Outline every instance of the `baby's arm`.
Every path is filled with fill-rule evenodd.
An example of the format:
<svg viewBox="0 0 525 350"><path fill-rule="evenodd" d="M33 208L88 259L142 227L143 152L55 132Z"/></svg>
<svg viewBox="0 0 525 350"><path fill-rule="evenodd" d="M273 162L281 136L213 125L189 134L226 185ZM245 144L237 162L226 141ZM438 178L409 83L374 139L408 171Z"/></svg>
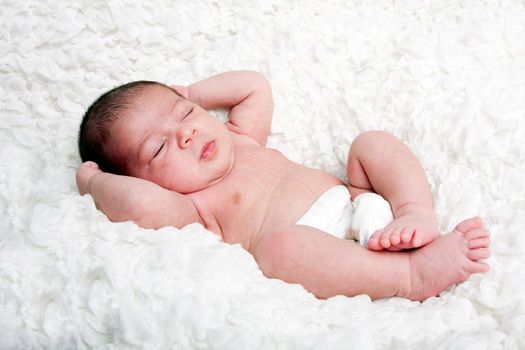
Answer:
<svg viewBox="0 0 525 350"><path fill-rule="evenodd" d="M205 109L230 108L229 115L229 120L226 125L230 131L249 136L264 146L270 132L273 108L273 102L271 90L268 80L262 74L252 71L233 71L219 74L193 84L187 87L173 86L177 91L190 100L196 103Z"/></svg>
<svg viewBox="0 0 525 350"><path fill-rule="evenodd" d="M81 195L88 193L93 197L97 207L105 213L111 221L117 222L131 220L141 227L157 229L166 226L173 226L180 228L191 223L203 223L192 201L179 193L167 190L149 181L133 177L116 175L102 172L94 162L85 162L79 168L76 176L78 188Z"/></svg>

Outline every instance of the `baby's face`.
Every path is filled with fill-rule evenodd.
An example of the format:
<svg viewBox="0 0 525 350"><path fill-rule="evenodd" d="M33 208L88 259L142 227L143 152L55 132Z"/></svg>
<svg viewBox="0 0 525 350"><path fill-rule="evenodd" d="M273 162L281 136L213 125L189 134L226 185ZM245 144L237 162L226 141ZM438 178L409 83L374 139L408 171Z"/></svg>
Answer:
<svg viewBox="0 0 525 350"><path fill-rule="evenodd" d="M170 89L160 86L153 86L144 91L127 113L118 119L112 129L112 135L115 142L115 152L125 157L129 175L149 180L165 188L185 194L201 190L220 181L227 176L233 165L235 156L232 135L225 125L195 104L178 96Z"/></svg>

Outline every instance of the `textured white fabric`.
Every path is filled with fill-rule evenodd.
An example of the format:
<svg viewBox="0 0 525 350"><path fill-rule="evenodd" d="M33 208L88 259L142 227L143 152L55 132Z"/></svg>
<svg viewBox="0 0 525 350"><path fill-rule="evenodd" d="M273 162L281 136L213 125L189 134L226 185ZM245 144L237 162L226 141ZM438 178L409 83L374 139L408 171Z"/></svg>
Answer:
<svg viewBox="0 0 525 350"><path fill-rule="evenodd" d="M239 1L89 0L70 1L4 0L0 3L0 280L0 349L42 348L55 349L189 349L305 349L525 349L525 108L525 6L523 1L345 1ZM367 296L318 300L299 286L265 278L251 255L238 246L225 244L196 224L182 229L143 230L131 223L111 223L96 209L90 196L78 196L73 176L80 162L75 139L83 110L103 91L130 80L150 79L183 85L219 72L235 69L256 69L271 80L275 101L274 120L269 144L294 160L344 177L346 158L351 140L362 131L376 129L388 130L405 141L420 159L428 175L442 232L450 231L462 218L478 214L485 219L494 237L491 272L473 277L423 304L395 298L371 302Z"/></svg>

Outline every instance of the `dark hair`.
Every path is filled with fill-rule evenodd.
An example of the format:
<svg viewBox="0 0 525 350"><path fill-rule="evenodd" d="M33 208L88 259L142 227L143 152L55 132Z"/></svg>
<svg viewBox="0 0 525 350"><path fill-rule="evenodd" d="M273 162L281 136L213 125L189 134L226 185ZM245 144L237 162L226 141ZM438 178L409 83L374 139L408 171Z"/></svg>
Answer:
<svg viewBox="0 0 525 350"><path fill-rule="evenodd" d="M152 81L134 81L117 87L103 94L95 100L85 113L81 122L78 140L78 144L80 156L83 162L88 161L95 161L103 171L118 174L126 174L127 165L125 159L109 152L108 146L111 138L111 128L116 120L127 110L131 107L136 98L147 88L156 85L170 88L163 84Z"/></svg>

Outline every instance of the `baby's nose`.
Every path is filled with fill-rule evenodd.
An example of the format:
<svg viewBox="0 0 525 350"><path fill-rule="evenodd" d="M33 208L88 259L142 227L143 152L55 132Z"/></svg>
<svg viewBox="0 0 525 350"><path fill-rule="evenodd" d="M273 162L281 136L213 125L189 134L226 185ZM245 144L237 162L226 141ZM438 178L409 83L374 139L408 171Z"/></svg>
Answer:
<svg viewBox="0 0 525 350"><path fill-rule="evenodd" d="M180 148L183 149L187 148L190 144L193 138L197 133L196 129L192 127L183 127L178 130L178 143Z"/></svg>

